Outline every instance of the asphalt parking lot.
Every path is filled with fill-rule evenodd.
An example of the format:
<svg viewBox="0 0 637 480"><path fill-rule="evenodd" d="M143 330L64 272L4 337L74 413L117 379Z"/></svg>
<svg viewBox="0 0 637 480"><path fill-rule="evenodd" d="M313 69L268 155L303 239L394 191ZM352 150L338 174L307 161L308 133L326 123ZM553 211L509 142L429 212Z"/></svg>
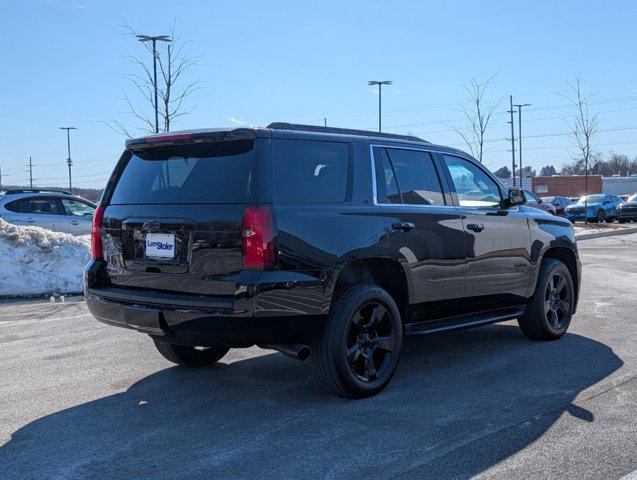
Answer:
<svg viewBox="0 0 637 480"><path fill-rule="evenodd" d="M329 396L315 386L307 365L259 348L236 350L214 367L194 371L173 366L161 358L145 335L103 325L92 319L80 298L53 304L41 301L5 301L0 304L0 474L4 479L31 478L85 479L90 478L483 478L620 478L637 470L637 234L581 241L580 248L584 274L579 310L567 335L557 342L537 343L524 339L515 322L409 340L393 383L377 397L354 402Z"/></svg>

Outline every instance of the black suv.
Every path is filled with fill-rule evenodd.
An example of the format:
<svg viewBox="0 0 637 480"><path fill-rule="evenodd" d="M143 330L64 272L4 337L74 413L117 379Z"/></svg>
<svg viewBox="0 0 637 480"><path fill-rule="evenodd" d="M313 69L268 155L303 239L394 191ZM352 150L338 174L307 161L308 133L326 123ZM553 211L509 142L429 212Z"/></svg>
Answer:
<svg viewBox="0 0 637 480"><path fill-rule="evenodd" d="M335 393L356 398L375 394L386 386L395 371L404 337L516 319L527 338L552 341L565 334L577 305L581 269L571 222L524 205L520 190L508 190L481 164L462 151L429 143L416 137L343 129L274 123L265 128L214 129L162 134L128 141L95 213L92 235L92 260L85 269L85 293L89 309L99 321L148 333L163 356L179 365L200 366L216 363L232 348L263 346L303 360L308 358L319 384Z"/></svg>

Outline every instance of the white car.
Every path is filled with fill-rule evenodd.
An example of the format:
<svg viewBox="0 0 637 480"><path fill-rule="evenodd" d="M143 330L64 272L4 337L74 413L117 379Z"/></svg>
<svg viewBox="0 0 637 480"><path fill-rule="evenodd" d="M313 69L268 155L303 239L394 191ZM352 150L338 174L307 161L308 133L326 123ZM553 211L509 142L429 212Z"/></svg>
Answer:
<svg viewBox="0 0 637 480"><path fill-rule="evenodd" d="M0 218L15 225L28 225L46 228L54 231L70 233L76 235L90 235L93 215L96 207L94 203L74 195L69 192L41 189L16 189L0 193Z"/></svg>

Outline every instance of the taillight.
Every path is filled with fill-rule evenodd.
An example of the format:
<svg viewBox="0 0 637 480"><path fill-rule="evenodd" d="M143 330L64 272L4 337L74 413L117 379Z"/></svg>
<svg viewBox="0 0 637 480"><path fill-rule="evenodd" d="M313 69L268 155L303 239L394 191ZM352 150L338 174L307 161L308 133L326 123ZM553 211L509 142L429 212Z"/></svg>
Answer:
<svg viewBox="0 0 637 480"><path fill-rule="evenodd" d="M275 224L271 208L265 207L245 207L243 214L243 229L242 233L243 257L243 268L247 270L270 270L276 268L276 253L274 239L276 234L275 229Z"/></svg>
<svg viewBox="0 0 637 480"><path fill-rule="evenodd" d="M94 213L92 225L91 236L91 252L93 260L103 260L103 247L101 234L101 230L103 221L104 211L104 206L100 205L96 209Z"/></svg>

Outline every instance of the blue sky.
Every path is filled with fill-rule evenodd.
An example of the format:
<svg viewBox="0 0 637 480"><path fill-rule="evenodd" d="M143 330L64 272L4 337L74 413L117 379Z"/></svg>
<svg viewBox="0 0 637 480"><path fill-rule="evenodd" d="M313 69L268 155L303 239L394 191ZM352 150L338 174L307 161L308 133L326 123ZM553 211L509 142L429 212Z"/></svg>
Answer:
<svg viewBox="0 0 637 480"><path fill-rule="evenodd" d="M600 132L596 139L599 151L637 155L637 74L635 25L637 5L632 2L532 1L504 2L336 1L170 1L137 2L69 0L2 1L3 27L0 134L3 183L26 183L28 157L32 155L37 186L66 185L66 141L60 125L78 126L71 139L77 186L102 186L121 152L125 140L102 123L116 117L134 129L135 122L126 116L122 96L135 93L122 75L136 71L124 56L144 53L143 47L122 31L122 20L148 34L168 33L173 20L191 55L201 55L200 64L191 70L189 79L205 81L206 87L191 98L187 106L193 113L178 120L174 129L240 125L268 125L272 120L320 124L326 116L328 125L372 129L377 127L377 94L365 83L371 79L391 79L396 84L383 90L384 130L399 133L411 132L433 142L464 147L453 127L462 128L460 106L467 98L462 86L474 78L482 81L497 73L490 95L493 100L502 99L488 133L486 163L493 169L510 163L507 116L509 93L516 103L532 103L524 112L524 160L537 168L550 163L559 166L569 160L566 117L572 113L559 93L565 91L565 82L580 74L595 93L593 112L599 112Z"/></svg>

